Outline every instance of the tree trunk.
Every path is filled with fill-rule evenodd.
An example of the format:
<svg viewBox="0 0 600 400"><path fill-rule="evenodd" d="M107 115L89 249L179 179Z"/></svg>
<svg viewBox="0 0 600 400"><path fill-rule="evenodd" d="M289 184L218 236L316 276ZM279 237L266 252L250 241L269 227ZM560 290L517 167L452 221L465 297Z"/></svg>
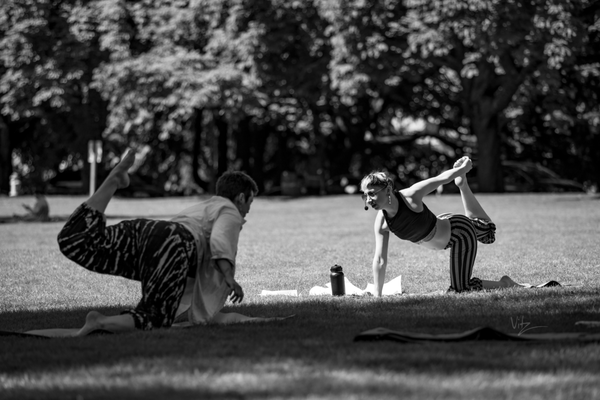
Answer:
<svg viewBox="0 0 600 400"><path fill-rule="evenodd" d="M192 127L194 135L192 153L192 173L193 179L196 185L197 185L205 191L209 191L209 185L207 181L202 180L199 174L200 167L201 153L202 140L203 124L203 109L196 109L194 114L193 119Z"/></svg>
<svg viewBox="0 0 600 400"><path fill-rule="evenodd" d="M289 134L288 129L284 129L284 130L277 132L276 138L277 142L277 154L275 158L276 164L274 169L276 173L276 180L279 180L280 180L283 173L287 171L294 171L295 173L295 168L290 165L294 164L291 159L291 154L288 143L289 139ZM278 181L280 187L282 182Z"/></svg>
<svg viewBox="0 0 600 400"><path fill-rule="evenodd" d="M213 111L213 119L218 132L217 159L217 172L216 176L219 177L228 170L228 124L226 120L219 115L217 111Z"/></svg>
<svg viewBox="0 0 600 400"><path fill-rule="evenodd" d="M477 179L479 192L503 192L504 189L500 155L501 143L499 130L498 117L493 110L491 98L484 98L472 107L471 132L477 136L477 164L478 172Z"/></svg>
<svg viewBox="0 0 600 400"><path fill-rule="evenodd" d="M0 117L0 194L9 194L10 190L10 176L12 172L11 147L10 144L9 129L1 115Z"/></svg>
<svg viewBox="0 0 600 400"><path fill-rule="evenodd" d="M331 135L327 136L328 149L327 156L329 160L329 171L330 177L349 174L352 168L352 163L357 155L359 158L359 168L364 171L369 170L370 166L364 160L369 158L366 154L365 132L368 130L371 123L376 121L370 117L369 109L364 107L369 102L361 101L356 105L359 111L350 111L346 106L340 105L337 110L333 110L330 114L332 120L335 121L335 127Z"/></svg>
<svg viewBox="0 0 600 400"><path fill-rule="evenodd" d="M250 161L251 155L252 138L251 135L251 117L247 116L241 120L235 133L236 143L236 157L240 164L240 170L250 175L253 173Z"/></svg>
<svg viewBox="0 0 600 400"><path fill-rule="evenodd" d="M255 124L255 128L253 131L253 136L252 157L253 161L252 176L255 181L256 182L260 192L264 192L265 188L265 151L267 142L269 135L269 124L259 125Z"/></svg>
<svg viewBox="0 0 600 400"><path fill-rule="evenodd" d="M326 156L325 139L320 129L321 123L321 117L319 112L316 107L311 107L313 131L313 139L315 147L315 156L317 160L318 169L317 170L319 181L319 195L325 195L327 188L327 180L330 176L329 171L329 167Z"/></svg>

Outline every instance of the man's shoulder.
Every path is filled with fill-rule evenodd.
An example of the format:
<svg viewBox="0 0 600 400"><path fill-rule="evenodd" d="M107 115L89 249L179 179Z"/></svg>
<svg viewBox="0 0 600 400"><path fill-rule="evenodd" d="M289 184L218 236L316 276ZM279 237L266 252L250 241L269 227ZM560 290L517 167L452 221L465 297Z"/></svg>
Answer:
<svg viewBox="0 0 600 400"><path fill-rule="evenodd" d="M206 201L206 205L218 213L225 212L232 212L237 215L239 215L239 211L232 201L227 198L215 195Z"/></svg>
<svg viewBox="0 0 600 400"><path fill-rule="evenodd" d="M220 196L213 196L203 200L198 203L187 208L181 211L177 216L198 217L211 219L215 219L222 214L230 214L234 216L238 216L242 219L241 215L231 200Z"/></svg>

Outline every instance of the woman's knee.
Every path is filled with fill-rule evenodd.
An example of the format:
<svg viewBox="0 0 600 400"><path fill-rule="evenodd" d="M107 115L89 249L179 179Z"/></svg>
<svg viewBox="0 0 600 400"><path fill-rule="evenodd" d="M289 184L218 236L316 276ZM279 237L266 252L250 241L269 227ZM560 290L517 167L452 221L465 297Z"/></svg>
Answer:
<svg viewBox="0 0 600 400"><path fill-rule="evenodd" d="M490 220L476 218L472 218L472 222L475 228L478 241L484 244L490 244L495 242L496 225Z"/></svg>

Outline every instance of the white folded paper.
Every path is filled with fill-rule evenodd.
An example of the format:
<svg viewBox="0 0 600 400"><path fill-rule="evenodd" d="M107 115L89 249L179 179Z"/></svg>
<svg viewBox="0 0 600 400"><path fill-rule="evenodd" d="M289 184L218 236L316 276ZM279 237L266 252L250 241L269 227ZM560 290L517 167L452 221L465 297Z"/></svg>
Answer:
<svg viewBox="0 0 600 400"><path fill-rule="evenodd" d="M275 296L279 295L284 296L298 296L298 294L297 290L262 290L261 294L259 295L264 296Z"/></svg>
<svg viewBox="0 0 600 400"><path fill-rule="evenodd" d="M374 284L372 283L367 284L366 288L363 290L359 288L349 281L347 277L344 277L345 285L345 291L346 295L363 295L367 293L375 294ZM383 285L382 296L402 294L401 275L400 275ZM315 286L309 290L309 295L330 295L332 294L330 281L323 286Z"/></svg>

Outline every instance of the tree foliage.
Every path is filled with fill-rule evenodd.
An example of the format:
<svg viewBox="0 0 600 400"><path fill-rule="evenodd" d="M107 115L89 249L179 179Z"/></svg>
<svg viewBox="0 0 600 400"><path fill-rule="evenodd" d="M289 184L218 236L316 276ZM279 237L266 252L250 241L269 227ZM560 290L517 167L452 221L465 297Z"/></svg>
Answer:
<svg viewBox="0 0 600 400"><path fill-rule="evenodd" d="M107 168L127 145L139 148L146 159L136 173L161 190L177 193L211 189L216 176L230 168L244 169L254 175L263 190L274 191L284 170L296 172L323 193L328 179L341 176L358 176L375 168L388 169L406 185L442 170L459 155L470 154L477 161L481 191L502 191L501 159L531 160L561 171L562 175L598 185L600 176L597 165L600 116L598 103L599 57L599 6L590 0L404 0L323 0L301 1L265 0L148 0L44 1L10 0L0 4L0 191L7 192L13 160L23 179L39 190L48 179L65 169L79 169L86 178L87 140L103 139L108 155L103 162ZM405 121L423 121L421 129L408 129Z"/></svg>
<svg viewBox="0 0 600 400"><path fill-rule="evenodd" d="M51 178L65 164L82 166L82 158L87 150L87 140L101 137L104 129L106 109L103 102L91 87L93 69L101 63L105 56L98 48L96 28L98 20L93 8L87 7L76 1L7 1L0 6L0 26L4 27L0 41L0 51L2 63L0 80L1 114L7 126L8 138L6 142L21 162L17 166L32 190L40 190L44 180ZM6 172L2 180L2 190L6 190ZM9 171L5 164L2 171Z"/></svg>

